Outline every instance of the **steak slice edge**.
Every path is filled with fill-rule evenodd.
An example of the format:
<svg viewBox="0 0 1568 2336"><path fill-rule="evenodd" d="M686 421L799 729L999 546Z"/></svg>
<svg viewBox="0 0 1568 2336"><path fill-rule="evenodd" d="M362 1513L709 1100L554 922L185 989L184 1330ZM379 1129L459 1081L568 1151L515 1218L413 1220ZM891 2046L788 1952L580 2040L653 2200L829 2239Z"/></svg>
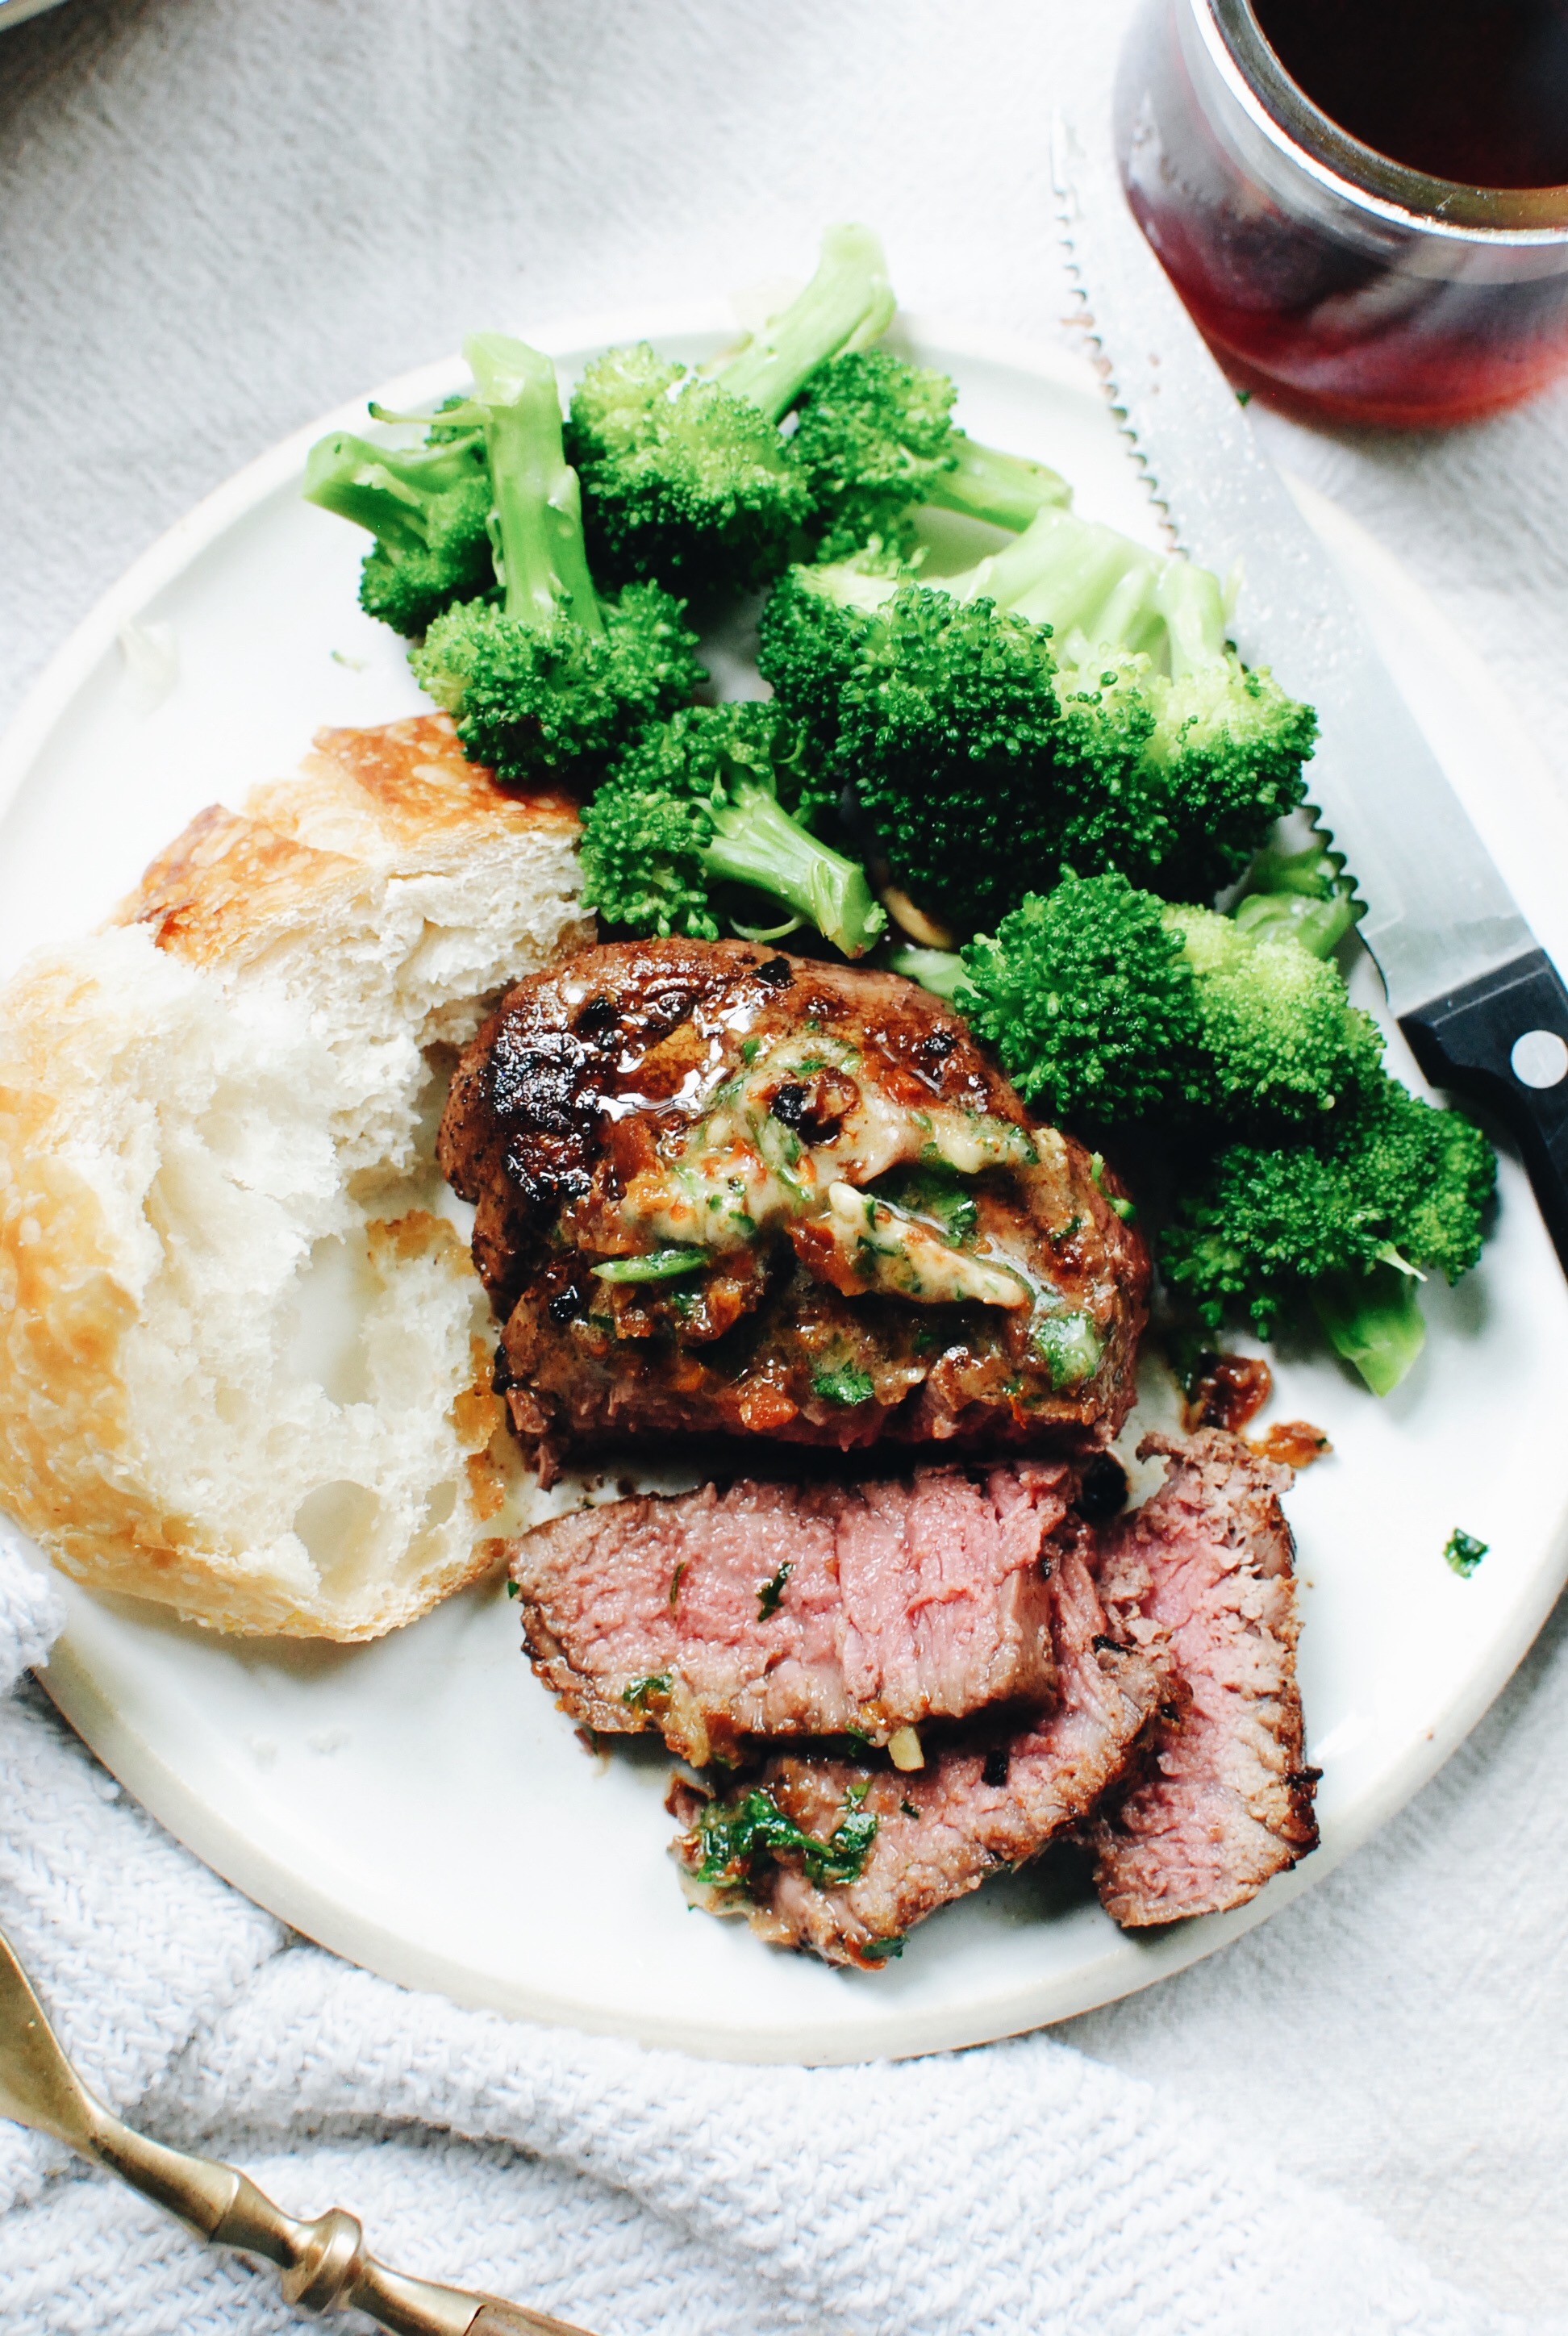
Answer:
<svg viewBox="0 0 1568 2336"><path fill-rule="evenodd" d="M909 1479L804 1483L753 1481L669 1497L643 1496L578 1512L540 1527L515 1546L511 1574L521 1598L525 1641L536 1670L573 1718L607 1734L657 1728L671 1749L698 1767L730 1755L744 1737L861 1734L874 1743L932 1718L959 1719L995 1705L1044 1708L1057 1687L1048 1575L1077 1485L1076 1472L1063 1462L1020 1462L989 1468L919 1467Z"/></svg>

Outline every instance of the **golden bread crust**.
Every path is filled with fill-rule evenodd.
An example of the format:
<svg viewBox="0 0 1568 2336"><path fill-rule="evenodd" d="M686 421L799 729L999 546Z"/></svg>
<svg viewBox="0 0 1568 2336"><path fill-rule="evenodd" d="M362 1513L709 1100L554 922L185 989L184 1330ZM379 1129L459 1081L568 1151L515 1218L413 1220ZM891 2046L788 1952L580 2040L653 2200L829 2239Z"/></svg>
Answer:
<svg viewBox="0 0 1568 2336"><path fill-rule="evenodd" d="M152 864L100 935L34 959L0 994L0 1501L66 1572L95 1590L153 1599L220 1630L358 1640L383 1634L492 1570L530 1488L491 1386L489 1314L461 1231L422 1200L441 1198L428 1158L389 1160L368 1184L336 1123L365 1080L398 1065L409 1126L427 1069L417 1049L476 1023L488 993L592 936L575 872L576 813L563 797L511 795L463 758L448 718L429 715L369 731L323 731L299 777L258 789L242 813L209 807ZM438 1494L423 1522L416 1483L346 1484L394 1525L393 1562L378 1562L374 1530L354 1563L324 1560L297 1518L245 1520L190 1491L201 1473L180 1467L179 1439L224 1447L208 1413L228 1399L200 1344L206 1224L189 1199L190 1175L229 1177L213 1203L211 1243L235 1239L225 1208L268 1209L256 1273L291 1240L305 1263L324 1241L353 1251L363 1303L379 1312L369 1367L392 1392L337 1399L307 1388L318 1475L351 1477L350 1460L325 1462L340 1416L346 1449L367 1406L384 1416L383 1465L396 1475L402 1402ZM287 1094L312 1076L326 1100L277 1139L299 1150L297 1182L311 1202L296 1230L258 1187L277 1175L264 1105L254 1104L249 1153L224 1154L226 1095L244 1105L251 1059ZM351 1000L363 1024L345 1041L311 983L356 979L357 949L370 970ZM518 929L472 923L493 872ZM444 1377L408 1395L408 1352ZM439 945L460 925L456 957L430 961L431 914ZM186 1286L193 1289L194 1346L175 1319ZM288 1304L287 1263L257 1305ZM230 1450L268 1433L263 1414L230 1436Z"/></svg>

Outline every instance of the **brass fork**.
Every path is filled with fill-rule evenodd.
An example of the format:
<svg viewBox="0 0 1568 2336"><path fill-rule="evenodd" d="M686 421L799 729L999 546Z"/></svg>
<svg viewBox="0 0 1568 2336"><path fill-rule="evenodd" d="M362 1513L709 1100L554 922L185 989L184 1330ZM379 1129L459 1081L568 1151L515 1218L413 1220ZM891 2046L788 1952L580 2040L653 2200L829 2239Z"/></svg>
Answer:
<svg viewBox="0 0 1568 2336"><path fill-rule="evenodd" d="M279 2210L243 2173L223 2163L169 2147L131 2130L87 2090L70 2064L10 1943L0 1934L0 2116L48 2134L129 2184L210 2242L263 2257L279 2267L282 2293L291 2302L317 2312L355 2308L402 2336L588 2336L588 2332L548 2315L482 2293L424 2281L393 2271L365 2250L361 2223L337 2207L311 2222L301 2222Z"/></svg>

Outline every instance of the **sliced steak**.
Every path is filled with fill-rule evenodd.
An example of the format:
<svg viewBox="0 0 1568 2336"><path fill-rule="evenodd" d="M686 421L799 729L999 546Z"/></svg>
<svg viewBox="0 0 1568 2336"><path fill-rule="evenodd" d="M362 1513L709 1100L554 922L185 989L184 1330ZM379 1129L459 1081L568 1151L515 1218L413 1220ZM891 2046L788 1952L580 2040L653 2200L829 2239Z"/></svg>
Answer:
<svg viewBox="0 0 1568 2336"><path fill-rule="evenodd" d="M497 1368L517 1432L548 1476L569 1449L696 1434L859 1449L882 1439L956 1449L1086 1450L1114 1436L1134 1399L1133 1360L1146 1307L1147 1256L1100 1163L1057 1130L1037 1126L956 1014L892 974L796 959L746 944L667 939L594 948L515 988L462 1057L440 1129L440 1163L457 1192L477 1206L472 1253L505 1329Z"/></svg>
<svg viewBox="0 0 1568 2336"><path fill-rule="evenodd" d="M829 1961L877 1967L916 1922L996 1874L1021 1864L1083 1821L1122 1774L1171 1688L1158 1657L1114 1641L1088 1563L1089 1529L1080 1525L1060 1546L1047 1589L1057 1671L1057 1702L1049 1716L1022 1732L975 1731L965 1744L940 1751L915 1775L825 1755L774 1756L752 1784L717 1802L677 1778L668 1804L685 1829L674 1847L695 1898L716 1913L742 1914L769 1942L810 1949Z"/></svg>
<svg viewBox="0 0 1568 2336"><path fill-rule="evenodd" d="M1139 1454L1163 1453L1171 1463L1165 1484L1151 1499L1105 1530L1099 1585L1116 1633L1173 1661L1187 1690L1180 1711L1158 1723L1143 1781L1093 1828L1098 1893L1116 1922L1138 1928L1238 1906L1317 1844L1312 1797L1317 1775L1304 1767L1302 1712L1294 1670L1297 1637L1291 1537L1278 1496L1290 1483L1290 1471L1258 1456L1232 1434L1208 1428L1183 1444L1159 1436L1145 1437Z"/></svg>
<svg viewBox="0 0 1568 2336"><path fill-rule="evenodd" d="M518 1544L511 1565L532 1664L570 1715L597 1730L620 1733L658 1728L671 1749L699 1766L732 1751L742 1737L862 1734L879 1745L901 1727L965 1716L998 1704L1045 1706L1056 1688L1048 1578L1078 1483L1065 1463L1026 1461L987 1470L922 1466L906 1479L856 1482L745 1482L667 1498L639 1497L580 1511L541 1526Z"/></svg>

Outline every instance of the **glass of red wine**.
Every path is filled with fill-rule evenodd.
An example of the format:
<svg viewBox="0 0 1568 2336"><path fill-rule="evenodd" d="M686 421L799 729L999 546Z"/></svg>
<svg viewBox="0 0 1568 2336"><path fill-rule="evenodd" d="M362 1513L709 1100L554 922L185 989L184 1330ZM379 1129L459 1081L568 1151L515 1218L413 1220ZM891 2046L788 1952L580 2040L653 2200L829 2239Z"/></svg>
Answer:
<svg viewBox="0 0 1568 2336"><path fill-rule="evenodd" d="M1568 0L1146 0L1122 60L1116 92L1116 138L1130 205L1193 316L1236 384L1310 414L1406 428L1472 419L1526 397L1568 366Z"/></svg>

